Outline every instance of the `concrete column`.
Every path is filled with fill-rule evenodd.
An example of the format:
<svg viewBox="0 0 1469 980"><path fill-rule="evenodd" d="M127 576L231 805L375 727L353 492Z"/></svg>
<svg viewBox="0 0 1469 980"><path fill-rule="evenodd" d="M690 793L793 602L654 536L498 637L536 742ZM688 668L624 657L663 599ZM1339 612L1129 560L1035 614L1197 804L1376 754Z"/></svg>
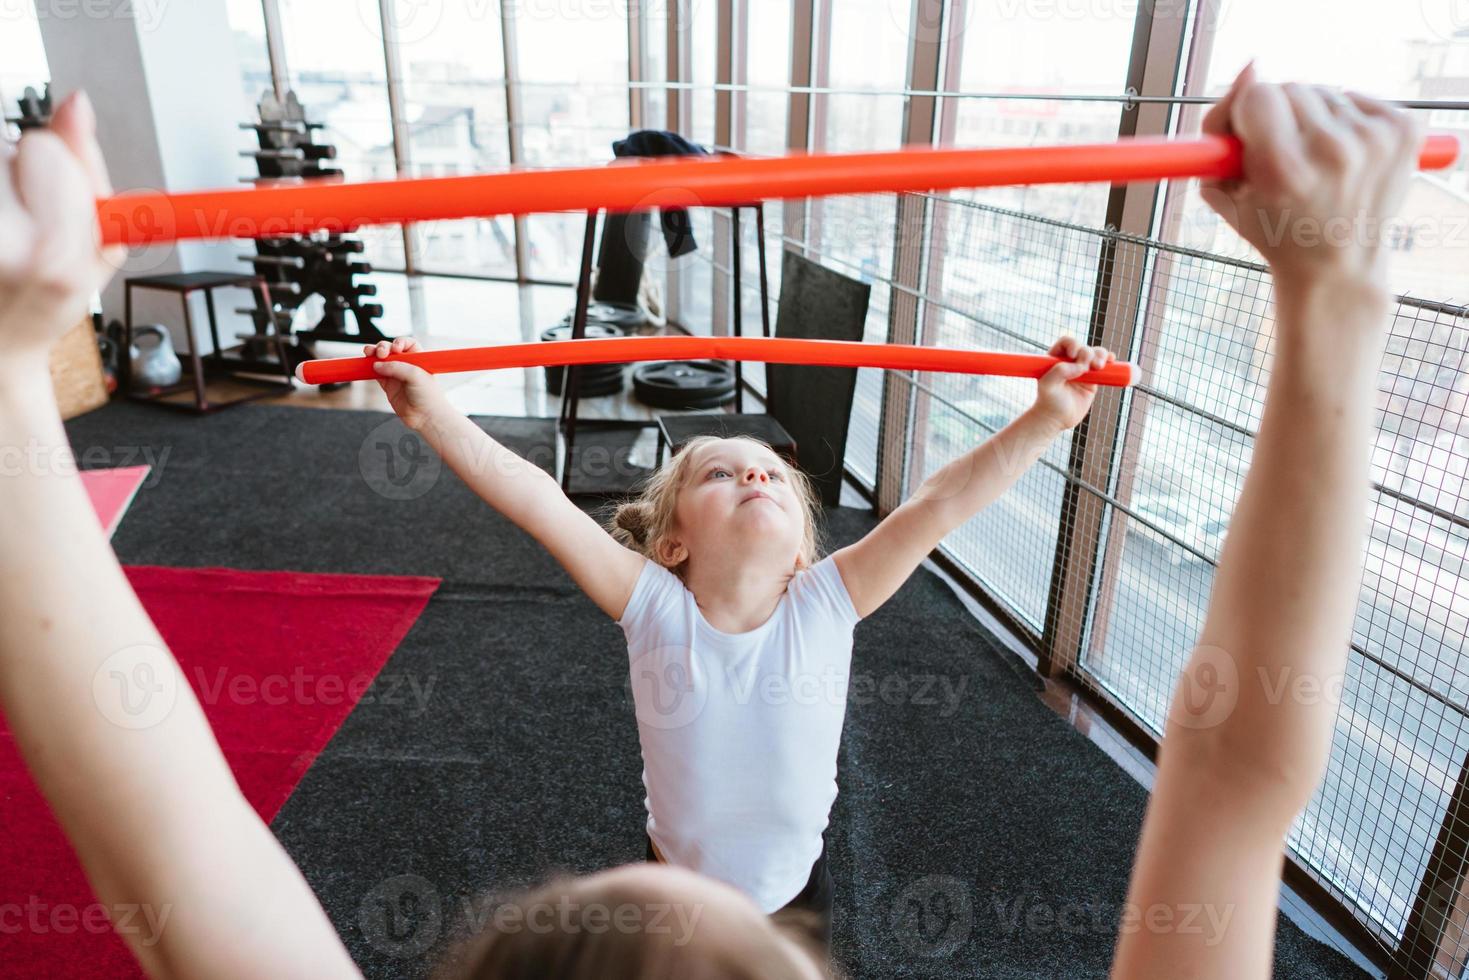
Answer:
<svg viewBox="0 0 1469 980"><path fill-rule="evenodd" d="M238 186L239 178L254 173L254 163L237 152L253 145L253 134L239 130L241 73L224 0L36 0L38 19L57 100L77 89L85 89L97 109L99 138L115 188L179 191ZM193 243L136 250L101 296L106 319L123 317L123 279L129 276L201 271L249 271L236 256L253 250L236 241ZM167 324L178 342L184 319L176 296L141 291L135 295L134 321ZM234 307L251 305L246 293L220 292L217 305L222 343L229 347L237 333L252 329L249 317L234 314ZM193 310L201 352L210 349L202 295Z"/></svg>

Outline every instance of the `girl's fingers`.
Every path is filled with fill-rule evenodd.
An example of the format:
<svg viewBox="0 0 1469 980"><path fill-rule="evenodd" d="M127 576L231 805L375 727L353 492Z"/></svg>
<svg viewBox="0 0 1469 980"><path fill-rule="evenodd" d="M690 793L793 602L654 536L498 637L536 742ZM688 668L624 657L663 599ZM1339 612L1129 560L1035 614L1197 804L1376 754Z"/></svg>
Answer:
<svg viewBox="0 0 1469 980"><path fill-rule="evenodd" d="M1069 359L1073 357L1075 349L1078 343L1076 339L1070 336L1063 336L1056 341L1048 352L1048 356L1064 358Z"/></svg>
<svg viewBox="0 0 1469 980"><path fill-rule="evenodd" d="M373 366L374 370L382 379L387 378L405 382L409 382L418 376L422 370L415 365L401 361L376 362Z"/></svg>
<svg viewBox="0 0 1469 980"><path fill-rule="evenodd" d="M1086 366L1075 361L1064 360L1059 362L1051 368L1046 377L1054 378L1064 382L1068 382L1086 371Z"/></svg>

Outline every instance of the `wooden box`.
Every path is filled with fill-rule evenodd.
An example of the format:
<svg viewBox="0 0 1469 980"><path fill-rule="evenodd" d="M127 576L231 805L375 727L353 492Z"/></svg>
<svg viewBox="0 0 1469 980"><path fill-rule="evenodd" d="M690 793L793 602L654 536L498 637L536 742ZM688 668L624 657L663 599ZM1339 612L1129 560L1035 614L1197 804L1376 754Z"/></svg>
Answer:
<svg viewBox="0 0 1469 980"><path fill-rule="evenodd" d="M69 419L95 409L107 403L109 397L104 378L102 362L91 320L89 317L61 338L51 352L50 369L56 397L63 419Z"/></svg>

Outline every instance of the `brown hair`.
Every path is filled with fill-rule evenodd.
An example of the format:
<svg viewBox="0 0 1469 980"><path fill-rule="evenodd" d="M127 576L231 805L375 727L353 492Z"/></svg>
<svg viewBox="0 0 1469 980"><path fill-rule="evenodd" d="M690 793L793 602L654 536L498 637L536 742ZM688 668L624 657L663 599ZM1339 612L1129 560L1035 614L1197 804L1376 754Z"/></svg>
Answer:
<svg viewBox="0 0 1469 980"><path fill-rule="evenodd" d="M576 878L563 878L497 901L492 914L484 917L490 924L451 951L434 975L435 980L528 980L533 977L566 980L798 980L809 976L813 964L824 979L837 980L841 976L828 965L826 952L814 938L814 914L784 910L766 920L763 916L715 927L707 923L689 929L654 927L651 917L647 926L614 926L622 909L644 910L678 900L646 887ZM535 911L559 910L548 926L531 928Z"/></svg>
<svg viewBox="0 0 1469 980"><path fill-rule="evenodd" d="M637 498L618 507L608 529L619 542L680 574L684 565L671 566L662 546L672 531L678 492L689 482L694 454L705 445L722 440L714 436L700 436L687 443L676 455L645 482ZM797 559L797 567L811 567L818 559L817 521L818 505L809 477L787 459L785 463L791 487L803 511L804 533ZM770 449L767 443L744 435L730 438Z"/></svg>

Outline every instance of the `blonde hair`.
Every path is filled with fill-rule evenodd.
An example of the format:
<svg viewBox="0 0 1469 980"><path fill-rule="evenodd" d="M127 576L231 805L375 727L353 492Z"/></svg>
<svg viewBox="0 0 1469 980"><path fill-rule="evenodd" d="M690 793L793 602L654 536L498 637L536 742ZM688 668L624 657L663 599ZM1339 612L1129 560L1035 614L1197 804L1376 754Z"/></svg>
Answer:
<svg viewBox="0 0 1469 980"><path fill-rule="evenodd" d="M617 541L680 574L687 562L672 566L664 548L673 529L678 492L689 482L693 457L703 446L724 440L714 436L700 436L688 442L676 455L645 482L637 498L618 507L608 528ZM818 558L817 521L818 504L811 482L805 473L792 463L785 461L790 486L802 510L804 527L801 546L797 556L797 567L812 567ZM770 450L768 443L746 436L734 436L729 441L742 441Z"/></svg>

